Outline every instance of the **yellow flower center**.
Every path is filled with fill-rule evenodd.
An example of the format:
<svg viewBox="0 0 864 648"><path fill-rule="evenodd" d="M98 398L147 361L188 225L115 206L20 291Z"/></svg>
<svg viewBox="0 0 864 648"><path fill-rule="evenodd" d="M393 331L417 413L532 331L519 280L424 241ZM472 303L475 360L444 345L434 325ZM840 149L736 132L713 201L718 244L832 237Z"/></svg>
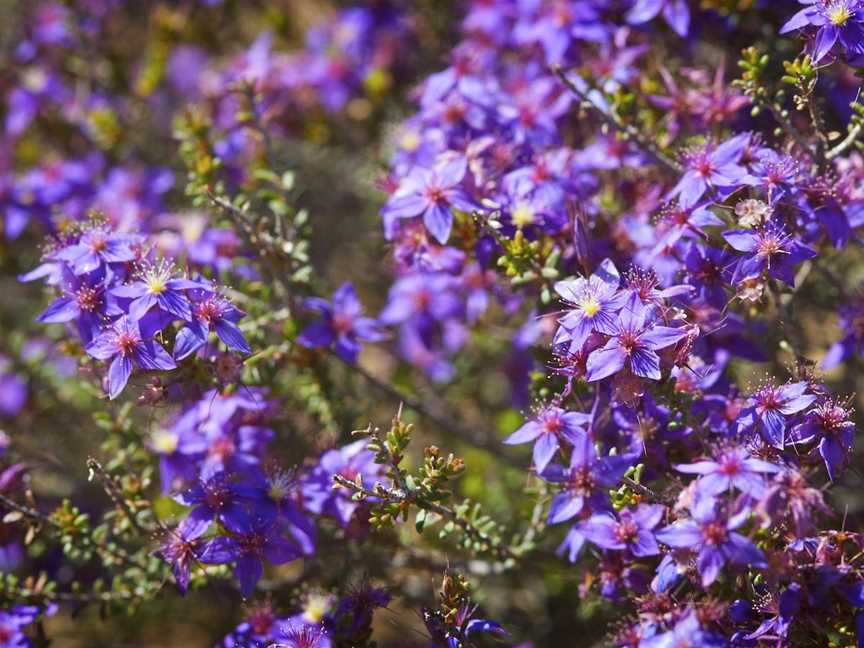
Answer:
<svg viewBox="0 0 864 648"><path fill-rule="evenodd" d="M318 594L314 594L309 597L306 603L303 614L304 618L311 623L317 623L321 621L330 609L330 598L324 595Z"/></svg>
<svg viewBox="0 0 864 648"><path fill-rule="evenodd" d="M519 228L525 227L534 223L535 219L535 212L529 205L523 204L518 204L512 212L512 218L513 224Z"/></svg>
<svg viewBox="0 0 864 648"><path fill-rule="evenodd" d="M411 130L404 133L400 140L400 145L402 149L408 152L413 152L421 145L421 139L419 135L416 131Z"/></svg>
<svg viewBox="0 0 864 648"><path fill-rule="evenodd" d="M830 8L828 12L828 17L831 23L836 26L843 26L848 22L852 15L848 7L845 3L836 5Z"/></svg>
<svg viewBox="0 0 864 648"><path fill-rule="evenodd" d="M148 290L151 294L158 295L162 293L166 290L167 286L167 280L163 277L154 277L148 280Z"/></svg>
<svg viewBox="0 0 864 648"><path fill-rule="evenodd" d="M154 451L160 454L171 454L178 448L178 439L176 435L166 430L161 430L154 433L151 438L151 445Z"/></svg>
<svg viewBox="0 0 864 648"><path fill-rule="evenodd" d="M587 317L593 317L600 310L601 306L597 299L594 297L588 297L581 305L583 311Z"/></svg>

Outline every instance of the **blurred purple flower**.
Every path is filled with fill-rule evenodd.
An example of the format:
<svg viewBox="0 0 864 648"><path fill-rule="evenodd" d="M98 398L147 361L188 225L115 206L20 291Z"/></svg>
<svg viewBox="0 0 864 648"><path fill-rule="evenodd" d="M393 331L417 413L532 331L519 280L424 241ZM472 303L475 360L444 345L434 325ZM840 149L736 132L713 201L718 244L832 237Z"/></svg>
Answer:
<svg viewBox="0 0 864 648"><path fill-rule="evenodd" d="M322 319L307 326L298 337L298 341L301 345L314 348L325 348L335 344L336 353L344 360L351 363L356 362L361 348L360 342L377 342L385 338L385 334L381 326L375 319L362 316L363 309L351 282L345 282L334 293L330 302L321 298L314 297L305 300L304 305L307 309L318 313Z"/></svg>
<svg viewBox="0 0 864 648"><path fill-rule="evenodd" d="M415 168L402 182L398 190L385 206L382 214L385 221L422 216L427 229L439 243L446 243L450 235L453 218L453 209L469 212L477 207L460 186L466 172L466 159L460 156L437 165L432 169Z"/></svg>
<svg viewBox="0 0 864 648"><path fill-rule="evenodd" d="M538 413L516 431L504 440L505 444L520 444L534 441L533 459L535 468L538 474L542 473L560 447L560 443L565 440L569 444L578 443L586 433L583 426L591 421L590 415L577 412L568 412L555 405L551 405L541 409Z"/></svg>

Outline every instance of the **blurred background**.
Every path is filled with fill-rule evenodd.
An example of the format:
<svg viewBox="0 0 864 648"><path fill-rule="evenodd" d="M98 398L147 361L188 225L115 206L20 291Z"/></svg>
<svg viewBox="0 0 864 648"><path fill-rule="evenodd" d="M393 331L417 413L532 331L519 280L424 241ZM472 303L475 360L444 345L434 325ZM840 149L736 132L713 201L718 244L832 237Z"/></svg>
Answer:
<svg viewBox="0 0 864 648"><path fill-rule="evenodd" d="M0 0L0 92L8 131L26 125L0 147L0 203L10 209L12 185L25 182L28 204L49 206L16 237L0 237L0 429L14 441L16 458L30 466L30 487L39 502L56 502L69 497L83 510L95 513L111 505L102 489L88 481L86 457L110 450L111 424L121 405L104 401L62 331L32 322L49 298L40 286L17 279L38 265L43 241L39 218L62 224L65 211L98 209L113 219L144 218L169 250L179 237L193 237L206 213L191 207L185 193L185 171L174 135L175 119L192 103L219 112L214 93L226 71L318 48L316 29L330 23L344 4L319 0L184 2L86 0L55 2ZM275 171L295 171L299 205L310 211L312 226L312 265L319 284L329 292L351 279L370 313L377 313L385 301L392 271L379 217L387 161L401 121L413 113L412 92L427 75L445 66L457 37L461 3L444 0L404 0L411 35L383 54L387 62L362 78L355 90L328 107L314 100L277 106L281 133L271 141ZM507 527L530 517L537 482L527 477L528 448L500 448L500 440L519 426L528 403L514 403L508 372L513 328L525 321L499 309L488 317L484 335L472 338L469 353L456 357L457 379L442 386L404 368L384 345L363 351L360 374L336 362L316 367L318 381L306 381L287 363L276 376L283 405L275 423L277 455L290 465L303 462L371 422L385 427L400 403L383 385L390 383L424 401L436 420L405 412L417 425L417 446L436 444L463 457L470 468L459 484L460 495L479 501ZM554 529L520 569L497 575L450 547L419 544L410 524L353 544L340 541L338 528L322 535L320 555L268 572L262 588L275 608L290 609L341 581L368 578L393 585L394 602L377 616L380 646L406 646L423 643L420 606L433 604L441 576L448 564L476 577L476 598L490 618L505 620L517 641L531 639L535 646L598 645L618 616L614 608L583 602L578 592L588 579L553 554L564 530ZM48 620L53 646L91 648L213 646L250 612L226 581L181 597L167 581L159 598L138 609L65 611ZM805 347L816 357L840 334L824 294L828 283L810 282ZM36 560L23 560L13 549L22 539L0 527L0 566L27 575L60 562L58 546L36 546ZM852 468L832 496L856 529L862 506L860 470ZM859 371L831 377L839 393L859 393ZM864 266L839 260L850 287L864 279ZM757 381L767 367L735 366L744 380ZM150 435L159 421L135 417L135 434ZM791 355L772 358L774 369L791 365ZM698 52L700 61L716 61L717 49ZM550 358L539 356L528 361L540 372ZM333 399L319 393L321 384L333 384ZM330 74L351 63L334 57ZM762 28L741 31L742 45ZM94 422L91 411L104 412L103 426Z"/></svg>

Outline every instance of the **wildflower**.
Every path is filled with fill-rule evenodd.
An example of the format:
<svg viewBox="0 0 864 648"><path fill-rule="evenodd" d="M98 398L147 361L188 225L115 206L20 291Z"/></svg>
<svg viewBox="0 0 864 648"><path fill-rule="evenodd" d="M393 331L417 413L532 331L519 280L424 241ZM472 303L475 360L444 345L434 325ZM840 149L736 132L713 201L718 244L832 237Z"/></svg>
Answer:
<svg viewBox="0 0 864 648"><path fill-rule="evenodd" d="M549 513L549 524L557 524L569 520L582 512L585 506L590 506L592 511L608 510L610 505L608 489L617 486L632 462L631 457L615 455L599 457L592 441L588 435L581 435L577 442L573 444L570 464L568 469L553 464L549 466L541 476L548 481L561 484L564 490L555 496L551 503Z"/></svg>
<svg viewBox="0 0 864 648"><path fill-rule="evenodd" d="M247 599L253 592L263 573L263 562L279 565L295 560L302 555L295 545L283 536L276 522L260 518L253 518L233 539L233 544L228 552L235 564L234 572L239 582L242 596Z"/></svg>
<svg viewBox="0 0 864 648"><path fill-rule="evenodd" d="M864 53L864 4L859 0L798 0L803 4L807 5L782 26L779 33L783 34L813 26L816 30L812 51L813 62L818 63L827 56L838 40L850 56Z"/></svg>
<svg viewBox="0 0 864 648"><path fill-rule="evenodd" d="M252 475L228 474L221 472L200 481L176 497L177 501L187 506L194 507L189 514L188 519L209 523L216 519L232 532L239 533L248 527L253 518L271 519L275 518L276 509L272 502L266 499L262 484L257 483Z"/></svg>
<svg viewBox="0 0 864 648"><path fill-rule="evenodd" d="M555 290L571 308L559 321L560 327L554 339L555 345L567 341L576 349L581 348L591 333L595 331L613 336L617 331L615 316L624 304L624 297L618 291L620 276L612 261L607 258L588 279L580 277L575 279L556 283Z"/></svg>
<svg viewBox="0 0 864 648"><path fill-rule="evenodd" d="M330 648L332 643L325 628L319 623L311 623L301 618L291 618L286 623L280 624L275 635L276 643L270 645L282 648Z"/></svg>
<svg viewBox="0 0 864 648"><path fill-rule="evenodd" d="M578 443L586 433L583 426L591 421L590 415L577 412L568 412L555 405L550 405L540 410L537 415L523 425L503 442L507 444L519 444L534 441L533 459L535 468L538 474L542 473L560 447L560 442L565 439L570 443Z"/></svg>
<svg viewBox="0 0 864 648"><path fill-rule="evenodd" d="M730 490L734 487L747 494L758 494L764 489L764 481L761 475L779 472L781 468L768 462L751 457L745 448L739 447L722 448L714 460L705 460L690 464L677 464L675 469L683 473L700 475L697 485L699 493L706 496L714 496Z"/></svg>
<svg viewBox="0 0 864 648"><path fill-rule="evenodd" d="M170 564L179 590L182 595L186 593L191 575L191 568L195 562L210 564L222 564L231 560L230 541L227 537L219 536L204 540L202 537L210 525L210 521L192 518L185 518L177 528L168 532L159 550L153 553Z"/></svg>
<svg viewBox="0 0 864 648"><path fill-rule="evenodd" d="M176 360L184 359L206 344L211 331L215 331L216 335L229 349L246 354L251 353L251 349L237 323L245 314L234 306L228 299L214 292L199 288L194 288L188 291L188 298L191 306L190 317L175 338L173 353Z"/></svg>
<svg viewBox="0 0 864 648"><path fill-rule="evenodd" d="M818 451L825 465L830 479L835 482L851 453L855 434L855 425L851 418L851 412L840 403L830 399L815 406L805 417L803 422L796 429L793 444L807 444L818 441Z"/></svg>
<svg viewBox="0 0 864 648"><path fill-rule="evenodd" d="M795 470L785 470L775 475L755 509L764 529L783 523L787 524L795 538L805 538L813 530L815 514L830 515L831 511L825 503L821 489L810 487L803 475Z"/></svg>
<svg viewBox="0 0 864 648"><path fill-rule="evenodd" d="M640 24L648 22L653 19L662 12L664 19L671 29L681 37L687 37L690 25L690 12L686 0L637 0L626 16L627 22L631 24Z"/></svg>
<svg viewBox="0 0 864 648"><path fill-rule="evenodd" d="M399 279L390 290L387 304L379 317L382 323L388 325L400 324L418 317L427 317L439 322L457 317L462 312L462 305L456 294L456 282L454 278L444 273L415 273Z"/></svg>
<svg viewBox="0 0 864 648"><path fill-rule="evenodd" d="M311 470L303 483L303 494L307 508L314 513L332 515L343 527L347 527L354 513L359 506L343 489L333 490L333 475L339 475L353 482L359 477L365 487L370 488L382 477L380 467L374 461L374 454L366 449L366 442L361 440L342 447L326 451L320 458L317 465Z"/></svg>
<svg viewBox="0 0 864 648"><path fill-rule="evenodd" d="M75 322L81 339L85 344L89 344L102 328L105 321L121 315L123 311L117 306L111 296L106 294L105 268L100 268L90 273L80 275L76 275L64 265L62 269L62 285L63 294L52 302L35 320L44 323L60 323Z"/></svg>
<svg viewBox="0 0 864 648"><path fill-rule="evenodd" d="M703 587L707 587L715 581L723 565L728 562L753 565L759 567L768 567L763 553L744 536L735 532L747 519L750 513L749 509L743 509L735 515L727 517L720 511L711 497L703 497L696 500L690 508L692 519L679 521L658 531L656 535L657 539L674 548L689 549L697 552L697 566Z"/></svg>
<svg viewBox="0 0 864 648"><path fill-rule="evenodd" d="M844 337L832 345L823 359L821 365L823 369L831 369L857 354L861 355L862 343L864 339L864 298L858 296L849 303L840 306L840 326L844 333Z"/></svg>
<svg viewBox="0 0 864 648"><path fill-rule="evenodd" d="M816 256L816 252L810 247L798 241L791 235L787 234L781 226L770 224L757 230L729 230L723 233L723 237L731 247L740 252L747 253L738 263L733 278L733 282L752 277L761 277L764 272L771 278L776 278L790 286L794 286L795 276L795 266L804 261Z"/></svg>
<svg viewBox="0 0 864 648"><path fill-rule="evenodd" d="M640 305L628 306L622 309L614 326L615 331L604 347L595 351L588 356L587 365L587 380L591 382L604 379L620 371L627 365L633 375L653 380L661 379L660 359L656 352L676 343L687 335L685 330L647 323L648 310Z"/></svg>
<svg viewBox="0 0 864 648"><path fill-rule="evenodd" d="M174 267L172 263L163 261L146 267L141 273L139 280L114 288L111 293L117 297L132 300L128 309L129 316L137 322L155 306L158 306L160 310L187 322L192 320L191 306L186 294L186 290L202 288L202 284L183 278L174 277Z"/></svg>
<svg viewBox="0 0 864 648"><path fill-rule="evenodd" d="M134 364L145 370L171 370L176 368L176 363L160 344L151 339L143 338L137 322L124 316L94 338L86 348L86 352L94 358L105 361L113 359L109 368L107 388L110 400L116 398L126 386Z"/></svg>
<svg viewBox="0 0 864 648"><path fill-rule="evenodd" d="M137 258L132 246L135 241L131 236L116 233L105 227L95 227L83 233L78 243L65 247L54 253L53 258L63 261L68 263L74 274L79 275L90 273L106 264L112 264L130 262Z"/></svg>
<svg viewBox="0 0 864 648"><path fill-rule="evenodd" d="M426 228L439 243L444 244L449 238L453 220L453 209L469 212L477 206L459 186L466 172L466 162L465 157L459 156L438 164L432 169L416 168L402 183L398 191L385 206L383 212L384 220L390 220L422 216Z"/></svg>
<svg viewBox="0 0 864 648"><path fill-rule="evenodd" d="M696 289L696 295L715 308L722 309L727 303L726 287L730 284L731 274L729 267L734 263L734 257L726 251L707 246L701 246L693 242L688 249L685 261L686 281Z"/></svg>
<svg viewBox="0 0 864 648"><path fill-rule="evenodd" d="M619 512L617 520L611 513L595 514L581 525L581 533L593 543L605 549L618 550L629 549L634 556L652 556L660 553L653 531L662 519L665 509L662 505L648 505L642 504L634 510L626 509Z"/></svg>
<svg viewBox="0 0 864 648"><path fill-rule="evenodd" d="M774 600L769 604L777 613L767 619L755 630L743 638L751 641L759 639L768 634L772 639L776 638L778 642L785 642L788 638L789 631L793 621L800 610L802 602L802 589L799 584L793 582Z"/></svg>
<svg viewBox="0 0 864 648"><path fill-rule="evenodd" d="M787 424L787 417L799 413L811 405L818 398L814 395L806 393L808 386L806 381L793 382L779 387L771 384L766 385L756 392L750 399L750 406L741 414L740 425L741 430L751 429L758 426L766 442L781 450L785 447Z"/></svg>
<svg viewBox="0 0 864 648"><path fill-rule="evenodd" d="M441 647L452 648L469 648L472 644L470 639L472 635L487 634L499 638L506 638L510 634L498 623L491 620L473 618L477 610L476 605L465 602L458 609L451 619L438 610L423 609L423 616L426 627L433 641L440 642Z"/></svg>
<svg viewBox="0 0 864 648"><path fill-rule="evenodd" d="M360 341L375 342L384 339L384 333L381 326L375 319L362 316L362 306L351 283L346 281L335 291L331 302L316 297L305 300L304 304L307 309L317 312L321 319L305 328L297 339L299 343L308 347L328 347L335 344L336 353L347 362L356 362L360 349Z"/></svg>
<svg viewBox="0 0 864 648"><path fill-rule="evenodd" d="M709 189L720 189L726 191L742 184L746 181L747 171L738 163L750 137L750 133L743 133L717 146L710 143L690 152L684 157L685 173L670 193L671 197L678 197L681 207L686 208L696 205Z"/></svg>
<svg viewBox="0 0 864 648"><path fill-rule="evenodd" d="M43 614L53 614L55 607L44 609L35 605L18 605L8 609L0 611L0 648L29 648L34 645L24 632L25 628L33 623Z"/></svg>
<svg viewBox="0 0 864 648"><path fill-rule="evenodd" d="M667 632L658 634L640 641L639 648L677 648L685 646L689 648L724 648L728 643L722 636L702 629L697 614L692 610L688 610L677 622L673 628Z"/></svg>

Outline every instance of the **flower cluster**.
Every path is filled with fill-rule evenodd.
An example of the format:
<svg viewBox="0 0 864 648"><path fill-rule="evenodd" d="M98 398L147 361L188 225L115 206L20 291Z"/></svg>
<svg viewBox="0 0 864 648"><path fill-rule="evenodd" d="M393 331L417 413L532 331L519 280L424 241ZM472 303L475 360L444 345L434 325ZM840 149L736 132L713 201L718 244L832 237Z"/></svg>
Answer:
<svg viewBox="0 0 864 648"><path fill-rule="evenodd" d="M125 389L134 368L149 371L169 371L177 368L177 363L205 346L212 331L230 351L248 354L251 350L237 324L244 315L206 279L191 280L178 275L173 264L164 260L154 261L139 237L121 234L104 224L92 223L73 235L61 237L44 258L41 266L24 276L24 280L43 278L62 292L37 319L44 323L63 323L75 330L89 355L98 360L110 362L105 383L109 398L114 399ZM167 328L179 322L171 354L157 338L164 338Z"/></svg>

